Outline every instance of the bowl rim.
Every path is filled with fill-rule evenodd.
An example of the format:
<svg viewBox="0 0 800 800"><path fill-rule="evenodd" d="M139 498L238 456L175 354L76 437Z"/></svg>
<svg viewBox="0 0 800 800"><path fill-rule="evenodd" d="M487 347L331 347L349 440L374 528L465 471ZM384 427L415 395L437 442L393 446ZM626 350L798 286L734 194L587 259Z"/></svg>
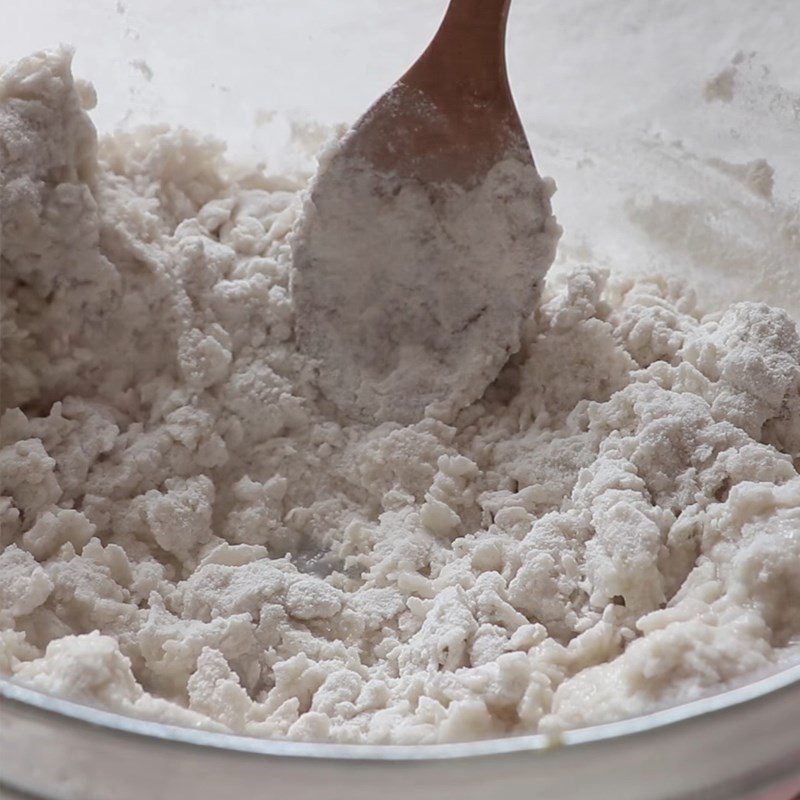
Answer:
<svg viewBox="0 0 800 800"><path fill-rule="evenodd" d="M668 729L685 728L699 722L728 717L731 713L745 711L782 695L800 697L800 662L742 685L702 698L628 719L551 734L538 733L461 742L399 745L395 744L348 744L270 739L180 726L134 717L66 699L23 685L12 678L0 677L0 705L60 723L71 722L126 738L169 745L280 758L370 762L393 761L423 762L526 753L545 754L623 740L633 736L653 735Z"/></svg>

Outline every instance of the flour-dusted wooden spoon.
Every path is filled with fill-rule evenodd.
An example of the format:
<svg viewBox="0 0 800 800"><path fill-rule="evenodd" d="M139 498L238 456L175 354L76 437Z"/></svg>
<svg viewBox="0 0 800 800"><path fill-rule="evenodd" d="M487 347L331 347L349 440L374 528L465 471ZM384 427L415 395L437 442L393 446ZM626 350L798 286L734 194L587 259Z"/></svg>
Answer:
<svg viewBox="0 0 800 800"><path fill-rule="evenodd" d="M521 325L535 303L543 277L552 262L559 231L548 202L554 185L539 178L512 98L506 72L504 38L510 0L452 0L438 32L421 57L322 159L292 238L293 263L292 286L298 346L317 361L320 388L346 415L370 421L415 422L426 413L447 419L481 395L512 353L519 349Z"/></svg>

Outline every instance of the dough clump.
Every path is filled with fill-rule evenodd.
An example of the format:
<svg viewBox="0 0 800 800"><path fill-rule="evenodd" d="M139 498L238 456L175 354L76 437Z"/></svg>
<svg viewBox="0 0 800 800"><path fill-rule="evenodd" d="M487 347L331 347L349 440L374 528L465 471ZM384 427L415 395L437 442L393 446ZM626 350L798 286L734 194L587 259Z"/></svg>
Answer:
<svg viewBox="0 0 800 800"><path fill-rule="evenodd" d="M412 425L350 423L318 392L313 365L294 346L288 237L301 207L302 179L238 172L224 160L221 145L181 130L154 128L98 140L86 112L94 103L92 88L73 79L68 51L30 56L0 76L0 162L2 238L2 412L0 433L0 672L35 687L145 718L259 736L336 742L425 743L571 728L631 716L712 693L800 659L800 339L796 322L776 307L746 302L705 316L684 285L661 278L614 284L603 271L579 263L565 281L549 286L522 333L520 350L484 395L447 424L430 416Z"/></svg>

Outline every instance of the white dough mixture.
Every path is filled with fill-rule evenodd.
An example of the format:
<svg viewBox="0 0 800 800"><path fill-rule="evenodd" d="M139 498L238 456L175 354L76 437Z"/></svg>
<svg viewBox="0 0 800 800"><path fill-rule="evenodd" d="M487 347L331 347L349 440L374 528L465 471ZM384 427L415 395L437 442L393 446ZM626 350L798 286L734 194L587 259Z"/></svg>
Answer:
<svg viewBox="0 0 800 800"><path fill-rule="evenodd" d="M422 743L572 728L634 715L715 692L800 659L800 339L796 322L783 310L747 301L705 314L686 285L674 280L609 281L604 271L578 263L564 280L550 283L523 331L521 347L486 393L447 424L430 416L413 425L349 423L317 389L314 364L295 349L288 237L301 208L302 180L238 172L222 158L222 146L180 130L155 129L98 140L85 110L94 105L93 89L71 77L68 52L29 57L0 76L0 164L2 232L2 417L0 421L0 672L33 687L140 717L259 736L345 742Z"/></svg>

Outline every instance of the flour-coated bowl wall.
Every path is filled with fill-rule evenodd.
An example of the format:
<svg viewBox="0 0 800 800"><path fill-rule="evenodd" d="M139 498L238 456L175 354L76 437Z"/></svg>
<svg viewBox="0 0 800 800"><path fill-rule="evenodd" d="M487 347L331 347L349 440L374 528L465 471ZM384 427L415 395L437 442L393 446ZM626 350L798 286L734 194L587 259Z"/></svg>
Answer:
<svg viewBox="0 0 800 800"><path fill-rule="evenodd" d="M800 290L788 280L797 262L796 208L800 175L797 105L800 100L800 47L797 42L800 6L787 0L710 0L701 4L680 0L654 5L643 0L568 0L559 4L518 0L512 4L508 33L509 67L514 93L542 174L555 176L559 187L553 205L565 230L561 253L607 263L617 272L639 273L655 269L690 276L701 296L760 299L800 312ZM273 163L288 158L304 160L330 132L323 126L350 122L410 64L431 36L444 9L444 0L410 0L401 7L363 2L229 0L219 3L143 0L74 0L31 0L4 11L0 42L5 60L62 42L76 46L74 73L94 82L100 101L92 116L100 131L148 122L186 125L227 141L231 154Z"/></svg>

